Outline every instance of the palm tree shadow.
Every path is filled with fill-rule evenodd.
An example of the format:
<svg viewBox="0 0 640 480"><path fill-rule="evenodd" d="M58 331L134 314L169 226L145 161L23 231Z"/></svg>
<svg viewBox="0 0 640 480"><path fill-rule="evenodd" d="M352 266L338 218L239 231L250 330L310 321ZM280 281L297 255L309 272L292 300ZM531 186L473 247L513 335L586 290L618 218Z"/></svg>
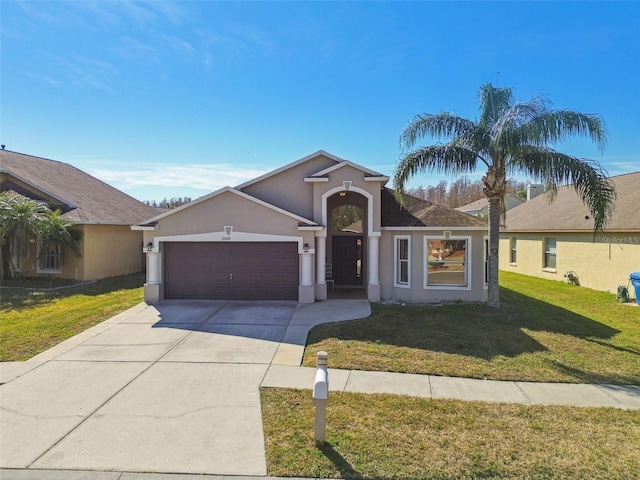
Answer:
<svg viewBox="0 0 640 480"><path fill-rule="evenodd" d="M397 346L474 357L487 360L500 356L510 357L549 350L532 336L530 332L548 332L572 336L580 339L598 343L616 336L620 331L589 318L512 291L502 289L503 306L497 309L481 304L458 303L435 306L430 305L414 306L374 306L373 315L367 319L316 327L309 333L308 344L331 338Z"/></svg>

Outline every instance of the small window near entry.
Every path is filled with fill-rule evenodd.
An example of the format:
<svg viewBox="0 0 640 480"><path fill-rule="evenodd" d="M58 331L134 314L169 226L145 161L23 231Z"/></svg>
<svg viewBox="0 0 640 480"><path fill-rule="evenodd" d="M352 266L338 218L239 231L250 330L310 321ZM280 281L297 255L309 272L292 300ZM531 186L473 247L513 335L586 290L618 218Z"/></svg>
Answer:
<svg viewBox="0 0 640 480"><path fill-rule="evenodd" d="M544 266L545 269L556 270L556 238L546 238L545 241Z"/></svg>
<svg viewBox="0 0 640 480"><path fill-rule="evenodd" d="M510 261L511 264L516 264L517 262L517 238L515 237L511 237Z"/></svg>
<svg viewBox="0 0 640 480"><path fill-rule="evenodd" d="M410 286L410 236L395 236L395 265L394 286L398 287L409 288Z"/></svg>
<svg viewBox="0 0 640 480"><path fill-rule="evenodd" d="M43 245L39 245L38 268L38 273L60 273L60 258L61 254L59 246Z"/></svg>
<svg viewBox="0 0 640 480"><path fill-rule="evenodd" d="M471 240L467 238L457 238L425 237L425 254L426 258L425 279L425 288L468 288L469 268L469 264L467 260L467 250Z"/></svg>

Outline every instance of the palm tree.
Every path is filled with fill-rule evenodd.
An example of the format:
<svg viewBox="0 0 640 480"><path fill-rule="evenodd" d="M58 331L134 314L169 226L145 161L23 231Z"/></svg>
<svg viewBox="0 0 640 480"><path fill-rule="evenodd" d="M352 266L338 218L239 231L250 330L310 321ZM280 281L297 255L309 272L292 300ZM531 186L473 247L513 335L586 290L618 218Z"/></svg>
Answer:
<svg viewBox="0 0 640 480"><path fill-rule="evenodd" d="M69 249L76 257L81 257L80 242L82 238L82 232L78 229L74 227L73 223L68 220L61 215L59 210L53 211L49 210L42 223L39 231L40 247L39 258L42 259L49 253L59 254L59 265L64 265L66 258L66 253Z"/></svg>
<svg viewBox="0 0 640 480"><path fill-rule="evenodd" d="M1 255L0 278L4 278L5 274L12 279L16 274L20 259L28 256L29 240L40 233L42 223L49 212L46 205L10 191L0 193L0 249Z"/></svg>
<svg viewBox="0 0 640 480"><path fill-rule="evenodd" d="M0 278L15 277L20 259L29 256L29 244L31 239L38 238L40 243L39 259L43 259L47 253L54 252L59 255L58 259L60 265L64 264L66 252L70 251L77 256L81 256L80 247L82 232L73 226L71 222L61 216L60 211L51 211L45 204L12 192L1 192L0 197L0 247L1 257Z"/></svg>
<svg viewBox="0 0 640 480"><path fill-rule="evenodd" d="M495 307L500 305L498 283L498 251L500 218L504 211L504 200L508 175L523 174L544 184L552 198L558 186L570 183L591 211L594 222L594 232L602 230L610 218L615 198L615 191L604 170L597 162L568 155L555 150L550 146L571 136L587 137L596 144L602 152L606 143L606 128L600 115L585 114L571 110L552 110L548 101L537 95L528 102L515 102L512 89L485 84L479 90L479 102L480 118L475 122L447 112L417 115L401 133L400 144L403 155L395 169L394 180L397 200L404 205L404 192L406 181L419 172L439 173L458 175L475 172L480 163L485 165L487 171L482 180L484 193L489 201L488 305ZM418 139L426 136L451 139L446 143L413 149Z"/></svg>

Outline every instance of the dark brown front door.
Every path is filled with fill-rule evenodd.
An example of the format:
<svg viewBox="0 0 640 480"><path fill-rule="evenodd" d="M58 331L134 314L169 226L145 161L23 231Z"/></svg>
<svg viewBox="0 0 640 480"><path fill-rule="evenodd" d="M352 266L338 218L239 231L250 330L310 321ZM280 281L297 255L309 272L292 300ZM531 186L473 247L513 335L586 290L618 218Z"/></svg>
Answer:
<svg viewBox="0 0 640 480"><path fill-rule="evenodd" d="M285 299L296 300L298 296L298 255L296 243L244 243L222 242L178 242L164 244L164 281L165 299L239 299L258 300Z"/></svg>
<svg viewBox="0 0 640 480"><path fill-rule="evenodd" d="M362 266L363 258L363 236L332 236L332 253L333 275L336 285L363 285L363 270Z"/></svg>

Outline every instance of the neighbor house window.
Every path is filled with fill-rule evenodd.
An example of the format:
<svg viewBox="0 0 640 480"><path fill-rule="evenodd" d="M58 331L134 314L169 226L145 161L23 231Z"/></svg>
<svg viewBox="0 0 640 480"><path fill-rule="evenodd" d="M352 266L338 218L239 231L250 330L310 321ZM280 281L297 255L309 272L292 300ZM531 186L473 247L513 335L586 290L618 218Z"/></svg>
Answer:
<svg viewBox="0 0 640 480"><path fill-rule="evenodd" d="M449 238L428 236L424 239L426 264L425 269L425 288L469 288L470 269L467 254L471 242L469 237L451 237Z"/></svg>
<svg viewBox="0 0 640 480"><path fill-rule="evenodd" d="M395 264L394 287L410 288L410 236L395 236L395 252L394 256L395 260Z"/></svg>
<svg viewBox="0 0 640 480"><path fill-rule="evenodd" d="M60 246L43 245L39 244L38 249L39 254L38 257L38 273L59 273L60 271L61 258Z"/></svg>
<svg viewBox="0 0 640 480"><path fill-rule="evenodd" d="M516 264L517 262L517 238L515 237L511 237L510 242L510 263L512 264Z"/></svg>
<svg viewBox="0 0 640 480"><path fill-rule="evenodd" d="M544 264L544 269L556 270L556 238L546 238L545 241Z"/></svg>

